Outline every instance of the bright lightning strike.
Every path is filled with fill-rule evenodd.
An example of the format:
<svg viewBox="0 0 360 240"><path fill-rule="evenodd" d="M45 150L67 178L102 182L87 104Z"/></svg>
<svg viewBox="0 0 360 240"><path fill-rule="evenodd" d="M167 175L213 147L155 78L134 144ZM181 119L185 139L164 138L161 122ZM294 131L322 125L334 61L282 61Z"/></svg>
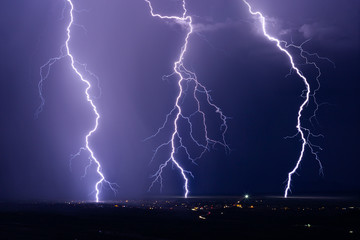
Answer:
<svg viewBox="0 0 360 240"><path fill-rule="evenodd" d="M52 67L55 63L64 58L67 57L70 59L72 69L80 79L86 86L85 93L87 102L90 104L96 117L95 118L95 125L88 133L85 137L85 146L81 148L77 154L73 155L71 159L72 159L80 155L82 151L87 151L89 154L89 163L85 169L85 174L86 176L87 170L92 163L96 163L96 171L100 178L96 183L94 188L95 194L96 202L99 202L100 194L100 189L103 183L106 183L116 194L117 188L117 184L109 182L105 178L101 168L101 164L95 155L89 144L89 139L96 131L98 127L99 123L100 116L94 103L89 93L89 91L92 87L90 82L84 78L79 69L75 65L77 64L82 66L88 74L95 76L86 69L86 65L80 64L76 61L70 50L69 43L71 39L71 29L74 24L74 6L72 0L66 0L66 1L70 8L69 11L70 19L69 23L66 28L67 36L66 40L64 44L61 48L61 54L57 57L52 58L47 61L40 69L40 80L38 86L41 103L36 112L35 117L39 115L43 109L45 104L45 99L42 94L43 88L43 83L49 76Z"/></svg>
<svg viewBox="0 0 360 240"><path fill-rule="evenodd" d="M317 101L315 96L320 87L319 79L321 75L320 69L314 61L310 61L308 57L315 57L322 60L326 60L334 64L327 58L320 57L318 54L309 53L303 49L303 45L309 41L306 41L299 46L293 44L289 44L286 42L278 39L268 34L266 28L266 20L262 13L258 11L254 12L250 4L246 0L242 0L247 6L250 13L251 14L260 18L261 23L262 27L262 31L265 37L269 40L276 43L276 45L280 51L284 52L288 56L291 66L291 70L295 72L303 81L306 88L303 95L304 99L298 111L296 128L297 132L293 137L300 135L302 141L300 154L295 166L288 174L288 177L285 191L284 196L286 198L291 190L291 185L292 177L297 171L303 159L306 147L308 147L313 155L318 162L320 167L320 174L322 174L323 170L321 162L318 156L318 153L315 149L323 150L319 146L312 144L309 137L322 137L321 133L320 135L315 135L311 133L310 129L304 127L301 121L304 108L308 105L310 101L310 97L312 97L315 105L315 109L310 119L316 119L316 112L318 111L319 105ZM309 82L300 70L296 66L294 62L293 57L288 50L286 50L290 47L297 48L300 52L300 56L305 60L305 64L313 65L316 69L318 74L317 73L316 79L318 86L311 95L311 90Z"/></svg>
<svg viewBox="0 0 360 240"><path fill-rule="evenodd" d="M163 182L162 174L165 167L171 162L180 172L184 180L184 195L186 199L189 194L189 181L188 176L194 177L191 172L183 168L176 157L176 153L181 149L183 150L189 160L196 164L196 161L203 156L205 152L215 145L218 144L224 147L227 152L229 148L225 140L225 136L227 129L227 118L222 112L220 108L213 103L209 92L204 85L199 82L195 73L187 69L184 65L184 57L187 51L189 43L189 39L193 32L192 17L187 15L188 12L185 0L182 0L182 7L183 11L182 16L167 16L156 13L155 14L150 0L145 0L149 6L152 17L156 17L162 19L173 20L180 24L184 25L188 30L185 38L185 42L181 49L178 59L174 62L173 73L167 77L174 75L178 76L178 84L179 90L174 107L166 117L164 124L158 130L155 134L148 139L155 137L163 130L168 123L171 116L175 115L173 123L173 131L170 139L166 142L157 147L152 159L153 161L159 151L159 150L167 146L171 146L171 152L169 158L163 163L159 167L158 171L151 177L155 178L149 188L150 191L156 182L160 182L160 187L162 190ZM220 141L209 138L206 122L206 115L200 102L199 98L199 94L204 94L208 105L213 108L218 115L221 121L220 129L222 137ZM188 147L183 144L183 134L181 136L179 122L180 120L184 120L187 124L189 128L189 136L196 146L202 149L200 154L193 156L188 149ZM182 103L188 90L190 83L194 84L194 88L192 92L192 96L195 102L196 107L196 111L189 115L188 116L184 115ZM202 119L202 123L204 131L204 141L203 143L193 135L193 123L192 119L197 115L200 115Z"/></svg>

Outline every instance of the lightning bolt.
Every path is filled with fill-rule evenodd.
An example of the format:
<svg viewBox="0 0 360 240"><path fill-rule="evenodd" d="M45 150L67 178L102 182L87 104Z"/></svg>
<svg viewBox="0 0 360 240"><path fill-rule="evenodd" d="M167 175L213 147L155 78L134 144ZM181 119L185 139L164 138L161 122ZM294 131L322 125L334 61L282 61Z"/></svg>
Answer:
<svg viewBox="0 0 360 240"><path fill-rule="evenodd" d="M66 40L60 50L60 56L49 59L44 65L40 67L40 80L38 86L39 94L41 101L41 103L35 113L36 119L42 111L44 107L45 103L45 99L42 94L43 90L43 85L44 81L48 78L51 71L51 67L57 62L61 60L66 57L70 59L70 64L72 69L80 79L86 86L84 93L86 97L87 102L90 104L95 115L95 125L88 133L85 137L85 146L80 148L79 152L71 156L71 160L76 157L80 155L82 151L87 151L89 154L89 163L85 169L85 176L88 168L91 164L95 163L96 167L96 171L100 178L96 183L94 187L95 196L96 202L99 202L100 188L105 183L116 193L118 186L117 184L107 181L102 171L101 163L99 162L90 146L89 141L90 137L95 133L98 127L99 123L100 115L97 110L97 108L89 93L89 91L92 87L90 82L87 80L76 66L76 64L81 66L85 69L86 73L93 76L97 79L96 75L87 70L86 65L78 63L75 59L70 50L69 43L71 39L71 29L74 24L74 5L72 0L65 0L70 8L69 9L70 21L66 28L67 36ZM65 7L63 11L67 8Z"/></svg>
<svg viewBox="0 0 360 240"><path fill-rule="evenodd" d="M165 167L172 163L180 172L184 181L184 197L187 198L189 194L189 181L188 176L194 177L192 173L184 168L176 157L176 153L181 149L183 149L187 157L192 163L196 164L196 160L200 159L206 151L218 144L224 147L226 152L230 151L225 139L225 135L227 131L227 118L218 106L214 104L210 95L210 91L198 81L196 74L185 67L184 62L184 58L188 48L190 37L194 31L192 23L192 17L187 15L188 12L185 0L182 0L182 10L183 12L181 16L171 16L155 14L150 0L145 0L150 9L151 16L154 17L167 20L172 20L186 27L188 30L178 59L174 62L173 73L164 77L169 77L175 75L178 77L178 84L179 90L174 107L167 115L163 124L154 135L146 139L147 140L157 136L167 125L171 117L175 115L173 123L173 131L170 139L166 142L158 146L155 150L152 160L154 160L160 149L170 145L171 150L169 158L163 163L159 167L158 171L152 176L154 179L149 188L151 190L155 183L160 182L160 190L163 186L163 181L162 174ZM206 116L199 98L199 94L204 94L207 103L219 116L221 123L220 129L221 133L221 141L215 140L209 137L206 121ZM179 123L183 119L190 129L188 134L195 145L201 149L200 154L192 155L183 142L183 136L179 130L180 128ZM182 104L189 90L190 83L194 84L192 96L196 106L196 111L187 116L183 112ZM204 130L204 141L195 138L193 134L193 119L196 115L200 115L202 119L202 127Z"/></svg>
<svg viewBox="0 0 360 240"><path fill-rule="evenodd" d="M303 45L309 41L308 40L298 46L292 43L288 44L286 41L280 40L268 34L266 28L266 19L261 12L258 11L254 12L250 4L245 0L242 1L246 4L251 15L257 16L260 20L262 27L262 31L264 36L271 42L275 42L278 49L284 53L285 53L289 60L291 67L290 73L294 71L303 81L305 85L305 89L302 95L304 98L304 100L300 106L298 111L296 128L297 132L294 136L286 138L292 138L300 135L302 144L300 154L297 160L294 168L288 173L288 177L286 187L284 194L285 199L291 191L291 184L293 175L296 173L304 157L306 147L308 147L320 166L319 174L323 174L323 167L318 155L318 151L315 149L322 150L319 146L312 144L310 140L311 137L324 137L320 134L315 135L309 129L304 127L301 122L302 116L304 110L310 102L311 96L315 105L315 109L312 116L310 118L310 122L312 119L316 119L316 114L319 108L319 105L316 98L316 94L320 87L320 83L319 79L321 75L320 69L314 61L310 61L308 57L314 57L321 60L325 60L335 65L330 59L320 56L316 53L309 53L303 49ZM318 86L311 93L311 88L308 80L295 64L293 57L287 49L291 47L295 48L300 51L300 56L305 60L305 64L313 65L318 73L316 79Z"/></svg>

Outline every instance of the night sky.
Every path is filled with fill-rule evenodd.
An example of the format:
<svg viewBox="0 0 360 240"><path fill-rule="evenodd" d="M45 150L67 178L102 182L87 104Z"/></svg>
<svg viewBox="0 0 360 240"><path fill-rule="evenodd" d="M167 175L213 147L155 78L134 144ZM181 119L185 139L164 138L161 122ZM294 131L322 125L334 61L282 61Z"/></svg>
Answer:
<svg viewBox="0 0 360 240"><path fill-rule="evenodd" d="M227 155L221 146L216 146L194 165L184 158L179 159L196 177L190 181L190 196L210 195L283 194L288 173L293 167L299 155L301 143L298 138L283 139L296 133L296 120L298 108L303 100L300 96L305 85L295 74L286 77L290 69L288 58L261 34L259 20L253 18L241 0L188 0L189 15L193 16L195 32L191 37L184 64L197 74L199 81L209 88L214 101L229 118L227 140L232 151ZM66 29L69 19L63 0L4 0L0 7L1 50L0 79L0 199L7 200L94 200L93 188L98 177L93 166L85 178L81 178L88 160L86 153L75 159L70 169L70 155L76 153L84 143L84 137L94 124L94 114L85 99L84 86L71 69L69 59L65 58L54 65L43 90L46 104L38 119L34 119L34 114L40 103L37 86L40 78L39 69L49 58L59 55L60 47L66 39ZM184 40L186 29L172 21L165 21L151 17L148 6L143 0L74 0L76 12L70 49L78 61L87 65L100 79L101 93L94 78L89 78L94 87L91 92L96 97L95 102L101 115L100 126L91 139L91 145L97 157L101 161L104 173L108 180L121 186L117 197L105 186L102 191L102 200L150 196L183 195L182 180L177 170L167 169L164 175L164 188L161 194L157 184L149 194L150 176L165 159L160 157L150 164L153 150L171 135L170 127L155 139L142 141L156 132L173 106L178 89L176 79L161 80L163 75L170 74ZM317 134L321 133L325 136L312 142L324 148L319 154L324 167L324 176L319 176L319 166L308 150L297 176L293 179L292 195L348 195L360 193L360 137L360 98L359 50L360 8L358 0L292 0L248 0L255 10L260 10L268 19L269 32L281 39L299 44L308 38L312 40L303 47L307 50L329 58L336 64L336 69L328 61L317 61L322 70L321 87L316 96L321 104L316 122L309 123L313 104L304 113L303 124ZM181 5L176 0L153 0L155 11L164 14L181 14ZM295 59L313 85L316 72L313 68L301 65L301 58ZM210 114L209 129L219 128L217 119Z"/></svg>

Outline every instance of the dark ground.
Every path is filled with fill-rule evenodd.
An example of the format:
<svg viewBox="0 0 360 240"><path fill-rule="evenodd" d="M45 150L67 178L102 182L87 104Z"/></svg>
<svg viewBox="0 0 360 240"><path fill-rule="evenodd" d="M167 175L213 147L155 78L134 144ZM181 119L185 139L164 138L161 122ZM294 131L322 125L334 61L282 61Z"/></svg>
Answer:
<svg viewBox="0 0 360 240"><path fill-rule="evenodd" d="M133 200L110 203L80 203L76 202L58 203L0 203L0 239L292 239L336 239L340 240L351 239L360 239L360 199L322 198L298 198L288 199L263 197L246 199L242 197L217 199L203 198L156 200Z"/></svg>

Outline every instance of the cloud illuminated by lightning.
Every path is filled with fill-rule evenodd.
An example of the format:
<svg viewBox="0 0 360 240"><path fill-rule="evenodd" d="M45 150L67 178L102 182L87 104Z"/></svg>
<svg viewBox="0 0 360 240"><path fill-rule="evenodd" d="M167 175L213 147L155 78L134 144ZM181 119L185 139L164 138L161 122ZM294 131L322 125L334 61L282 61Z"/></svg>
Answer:
<svg viewBox="0 0 360 240"><path fill-rule="evenodd" d="M312 119L316 119L316 114L319 108L319 105L316 98L316 93L320 88L320 84L319 79L321 75L320 69L314 61L310 61L308 57L316 57L317 59L326 60L334 64L332 61L327 58L321 57L315 53L309 53L303 49L303 45L309 41L306 41L302 44L298 46L294 44L289 44L272 36L267 33L266 24L266 20L262 13L258 11L254 12L250 4L245 0L242 1L246 4L251 15L257 16L261 20L262 31L265 37L271 42L275 42L278 49L287 55L288 58L291 65L291 70L295 72L303 81L305 85L305 89L302 96L304 100L300 106L298 112L296 130L297 128L297 133L293 137L300 135L302 141L300 154L294 168L288 173L288 177L285 191L284 196L286 198L291 190L292 177L297 171L303 159L306 148L307 146L309 148L311 153L316 157L314 158L318 161L320 168L320 174L323 174L323 169L322 164L319 158L318 153L315 149L322 150L319 146L312 144L310 140L311 137L324 137L320 134L316 135L311 133L310 129L304 127L301 122L302 116L304 110L310 102L311 96L315 105L315 109L312 116L310 118L310 122ZM308 64L314 66L318 74L317 73L316 79L318 86L311 92L309 81L299 69L294 62L293 57L287 49L291 47L300 50L300 56L305 60L305 64Z"/></svg>
<svg viewBox="0 0 360 240"><path fill-rule="evenodd" d="M72 69L80 79L86 86L85 91L86 100L90 104L95 115L95 125L88 133L85 137L85 147L80 148L79 152L72 156L71 160L76 157L80 155L82 151L87 151L89 154L89 163L85 169L85 175L87 172L87 170L92 163L95 163L96 167L96 171L100 178L96 183L94 187L95 196L96 202L99 202L100 196L100 190L101 186L105 183L116 193L117 188L117 184L112 183L106 180L102 171L101 164L95 155L89 144L89 139L92 135L98 128L100 116L94 103L89 93L89 91L92 87L90 82L84 78L80 71L75 65L81 65L89 75L95 75L87 70L86 65L80 64L76 61L70 50L69 43L71 39L71 29L74 24L74 6L72 0L66 0L66 1L70 8L69 11L70 18L69 23L66 28L67 36L66 40L64 44L61 48L61 54L57 57L52 58L47 61L40 69L40 76L41 78L38 85L39 93L41 101L40 105L35 113L35 118L39 115L43 109L45 104L45 99L42 94L43 90L43 85L44 81L48 78L52 67L55 63L64 58L69 58L71 65ZM66 5L64 9L66 9Z"/></svg>
<svg viewBox="0 0 360 240"><path fill-rule="evenodd" d="M163 182L162 174L165 167L171 163L180 171L184 181L184 194L185 198L188 197L189 191L189 181L188 176L193 176L191 172L183 168L176 156L176 154L180 149L184 150L186 155L189 160L196 164L196 161L203 156L205 152L215 145L218 144L224 147L226 151L230 151L225 139L225 135L228 128L227 125L227 118L222 112L220 108L213 103L209 91L206 87L199 82L195 73L187 69L184 65L184 57L187 51L189 43L189 39L193 32L192 17L187 15L188 12L185 0L182 0L182 7L183 11L182 16L172 16L162 15L154 12L152 5L150 0L145 0L149 7L152 17L156 17L162 19L172 20L186 27L188 31L185 38L185 42L181 49L178 59L174 62L173 73L167 77L174 75L178 76L178 84L179 90L174 107L166 117L165 121L155 134L147 139L155 137L163 130L168 123L170 118L175 115L173 123L173 131L170 139L166 142L157 147L152 159L153 161L160 149L170 145L171 151L169 158L163 163L159 167L158 171L152 176L154 179L149 189L150 190L156 182L160 182L160 187L162 190ZM220 129L222 138L220 141L209 138L206 122L206 116L199 98L199 94L204 94L206 100L206 104L215 110L221 121ZM201 149L200 154L193 156L183 142L183 134L181 136L179 122L179 121L184 119L190 129L188 133L193 143ZM196 111L188 116L184 115L182 104L188 90L190 83L194 84L194 88L192 92L192 96L196 106ZM204 141L202 142L194 137L193 132L193 123L192 119L197 115L200 115L202 119L202 127L204 130Z"/></svg>

